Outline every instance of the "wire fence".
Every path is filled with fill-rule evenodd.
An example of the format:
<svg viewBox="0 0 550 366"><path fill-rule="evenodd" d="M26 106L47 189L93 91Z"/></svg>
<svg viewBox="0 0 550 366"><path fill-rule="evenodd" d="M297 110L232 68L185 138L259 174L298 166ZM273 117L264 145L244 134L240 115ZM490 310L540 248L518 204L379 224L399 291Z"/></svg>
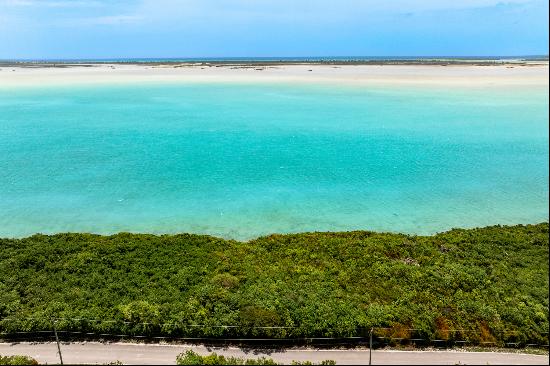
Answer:
<svg viewBox="0 0 550 366"><path fill-rule="evenodd" d="M161 323L149 322L135 322L123 320L111 320L87 318L51 318L24 317L20 318L0 318L0 338L6 340L22 341L29 340L54 340L56 335L63 341L94 340L137 340L155 342L173 342L221 344L280 345L334 345L361 346L370 344L374 348L402 345L406 346L447 348L469 346L492 346L521 348L525 347L548 348L548 332L537 332L531 336L517 330L444 329L434 330L400 327L355 328L350 336L341 336L341 330L333 330L334 336L323 334L316 336L303 336L304 328L299 326L265 326L243 325L201 324L187 324L180 322Z"/></svg>

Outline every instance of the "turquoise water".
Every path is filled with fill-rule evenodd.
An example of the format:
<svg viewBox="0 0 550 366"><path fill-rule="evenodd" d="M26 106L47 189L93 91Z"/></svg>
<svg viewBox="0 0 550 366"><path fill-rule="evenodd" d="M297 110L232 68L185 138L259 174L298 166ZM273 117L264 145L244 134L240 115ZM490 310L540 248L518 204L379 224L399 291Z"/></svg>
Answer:
<svg viewBox="0 0 550 366"><path fill-rule="evenodd" d="M272 233L364 229L427 234L458 227L541 222L548 220L549 185L548 90L543 88L446 89L442 87L373 87L295 84L177 84L143 84L18 88L0 88L0 237L19 237L33 234L75 231L113 233L121 231L162 233L191 232L241 239Z"/></svg>

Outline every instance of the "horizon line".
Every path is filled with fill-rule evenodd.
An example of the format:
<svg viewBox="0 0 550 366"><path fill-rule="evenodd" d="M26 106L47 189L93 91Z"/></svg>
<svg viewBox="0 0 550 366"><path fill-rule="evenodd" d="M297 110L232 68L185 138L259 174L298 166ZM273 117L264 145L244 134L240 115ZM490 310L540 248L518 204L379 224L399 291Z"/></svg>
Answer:
<svg viewBox="0 0 550 366"><path fill-rule="evenodd" d="M46 62L56 61L60 62L73 61L98 61L121 60L135 61L140 60L256 60L260 59L265 60L296 60L319 59L329 60L334 59L384 59L388 60L397 59L439 59L443 58L448 59L496 59L535 58L549 58L549 54L521 54L519 55L342 55L320 56L208 56L186 57L175 57L171 56L165 57L102 57L54 58L0 58L0 61L31 62L41 61Z"/></svg>

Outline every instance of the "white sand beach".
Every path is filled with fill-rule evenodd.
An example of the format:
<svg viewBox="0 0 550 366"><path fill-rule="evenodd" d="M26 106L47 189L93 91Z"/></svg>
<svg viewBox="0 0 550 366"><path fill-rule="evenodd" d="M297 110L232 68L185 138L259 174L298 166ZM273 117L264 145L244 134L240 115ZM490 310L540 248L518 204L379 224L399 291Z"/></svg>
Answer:
<svg viewBox="0 0 550 366"><path fill-rule="evenodd" d="M8 87L40 85L143 82L326 82L346 84L399 85L435 85L478 87L505 86L549 86L549 69L548 62L523 65L512 65L508 64L485 66L463 65L346 65L341 66L312 64L263 66L176 64L159 65L113 64L96 64L84 66L54 67L0 66L0 87Z"/></svg>

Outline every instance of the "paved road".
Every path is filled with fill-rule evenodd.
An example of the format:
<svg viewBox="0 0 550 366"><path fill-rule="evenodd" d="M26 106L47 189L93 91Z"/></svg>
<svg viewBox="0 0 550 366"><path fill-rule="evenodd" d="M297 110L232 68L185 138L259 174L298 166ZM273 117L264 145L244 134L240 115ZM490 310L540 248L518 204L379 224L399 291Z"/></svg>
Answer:
<svg viewBox="0 0 550 366"><path fill-rule="evenodd" d="M200 354L206 354L213 352L227 356L234 356L248 358L254 358L264 356L273 358L277 362L289 364L294 360L318 362L327 359L335 360L339 364L368 364L369 350L337 350L295 349L284 351L256 351L231 347L227 348L208 348L203 346L181 345L156 345L124 343L104 343L89 342L85 343L62 343L61 347L64 363L69 364L85 363L90 364L96 363L101 364L118 360L126 364L175 364L176 355L190 349ZM549 365L549 356L507 353L442 351L381 351L373 351L372 358L372 365L393 364L426 365L433 364L446 364L450 365L463 364L485 364L495 365L500 364ZM41 363L59 363L56 343L26 343L0 343L0 355L27 355L33 357Z"/></svg>

